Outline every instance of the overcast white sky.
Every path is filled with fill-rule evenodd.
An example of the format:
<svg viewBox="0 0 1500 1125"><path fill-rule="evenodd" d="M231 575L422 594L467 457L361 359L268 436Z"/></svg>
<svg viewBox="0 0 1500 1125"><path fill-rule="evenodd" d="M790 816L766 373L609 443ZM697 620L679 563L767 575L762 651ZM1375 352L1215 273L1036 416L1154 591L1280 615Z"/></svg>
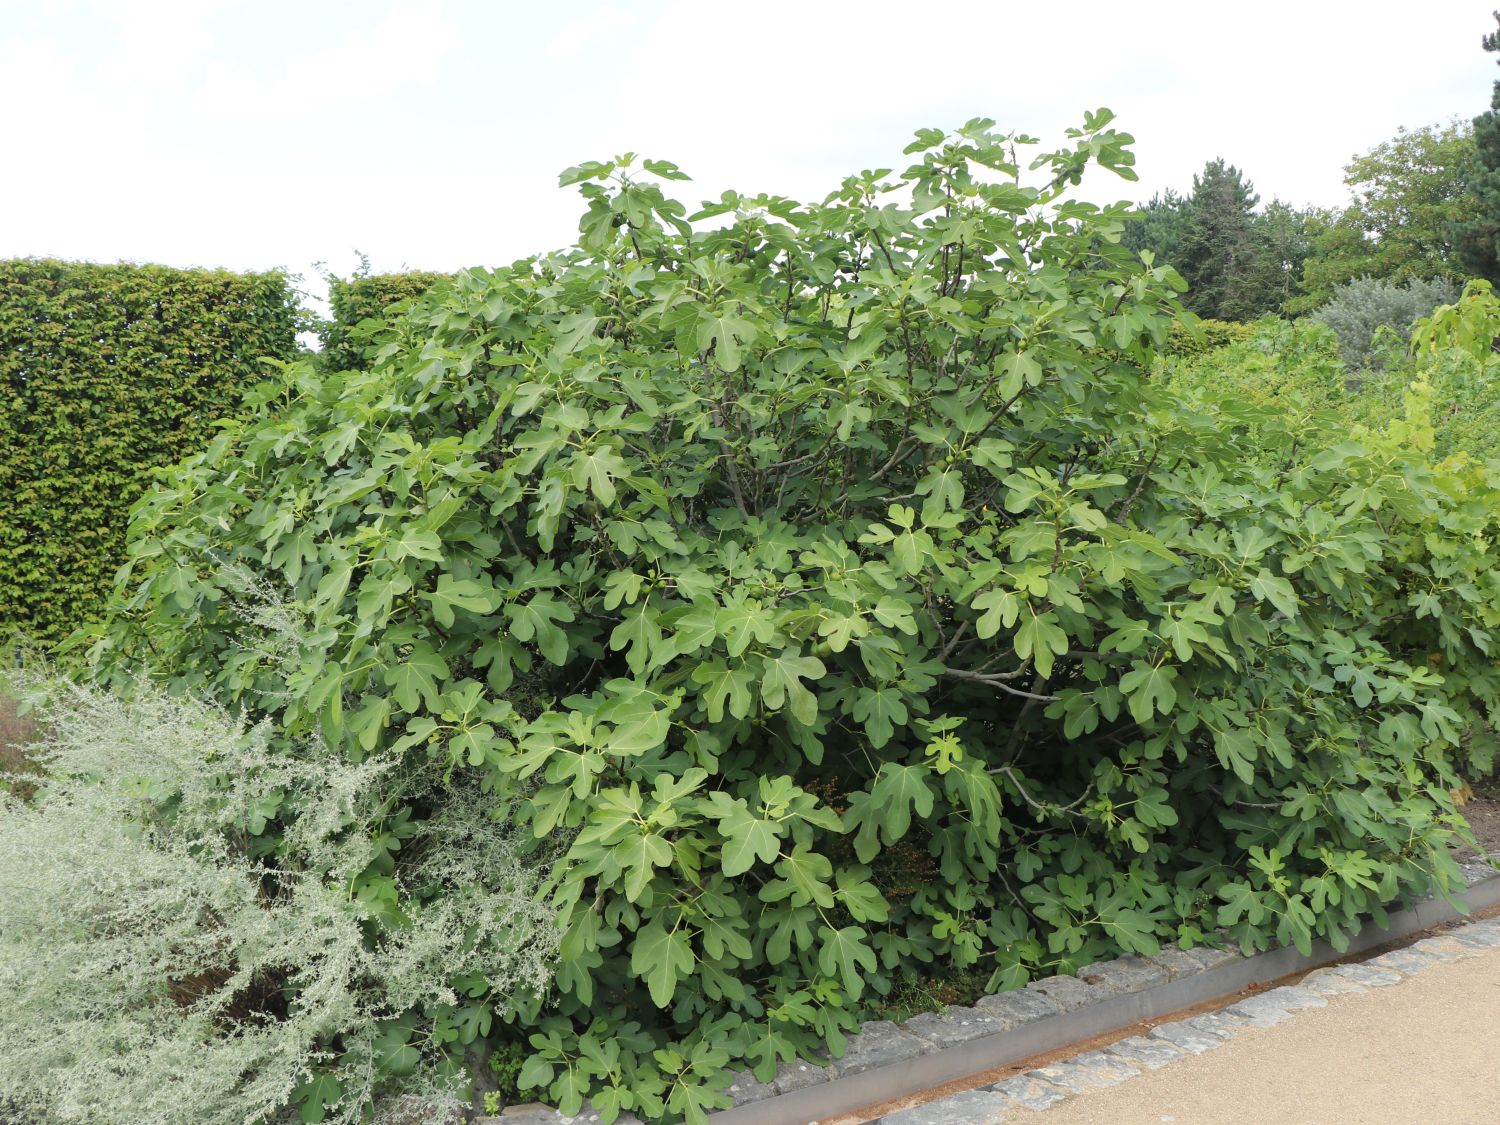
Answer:
<svg viewBox="0 0 1500 1125"><path fill-rule="evenodd" d="M916 127L957 125L978 114L1051 141L1090 108L1109 105L1136 139L1141 184L1095 181L1092 198L1144 198L1162 187L1185 188L1206 160L1220 156L1245 169L1262 195L1298 204L1343 202L1342 164L1397 131L1483 112L1500 71L1480 46L1496 0L1261 0L1257 3L949 0L945 3L665 0L560 3L473 0L0 0L0 255L311 271L316 260L347 274L363 249L378 271L501 263L571 242L578 210L573 193L555 186L563 166L628 150L675 161L696 178L678 189L689 204L731 188L819 198L850 170L895 164Z"/></svg>

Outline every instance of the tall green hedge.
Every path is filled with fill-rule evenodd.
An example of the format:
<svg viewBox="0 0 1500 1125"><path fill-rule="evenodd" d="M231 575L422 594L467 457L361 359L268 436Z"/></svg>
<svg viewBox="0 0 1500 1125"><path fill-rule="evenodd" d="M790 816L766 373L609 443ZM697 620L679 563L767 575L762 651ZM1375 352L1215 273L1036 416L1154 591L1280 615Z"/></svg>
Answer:
<svg viewBox="0 0 1500 1125"><path fill-rule="evenodd" d="M348 279L333 277L328 278L332 320L320 323L318 331L322 347L322 363L327 371L345 371L364 367L364 353L373 323L361 330L360 325L366 322L383 323L391 306L420 296L439 281L450 280L450 275L420 271L393 274L357 275Z"/></svg>
<svg viewBox="0 0 1500 1125"><path fill-rule="evenodd" d="M171 464L205 444L216 420L235 407L245 389L267 375L263 358L291 359L297 350L295 337L302 317L290 279L278 272L256 274L23 259L0 261L0 561L0 632L18 631L44 641L60 637L94 612L122 555L127 513L156 466Z"/></svg>

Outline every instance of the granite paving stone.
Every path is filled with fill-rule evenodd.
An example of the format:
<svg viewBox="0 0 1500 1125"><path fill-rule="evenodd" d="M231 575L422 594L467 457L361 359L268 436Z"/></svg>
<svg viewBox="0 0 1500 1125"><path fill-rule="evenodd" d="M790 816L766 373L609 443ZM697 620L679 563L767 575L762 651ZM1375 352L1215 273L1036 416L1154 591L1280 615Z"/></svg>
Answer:
<svg viewBox="0 0 1500 1125"><path fill-rule="evenodd" d="M1348 976L1335 972L1328 968L1321 968L1313 971L1303 978L1298 986L1326 997L1335 995L1365 992L1368 986Z"/></svg>
<svg viewBox="0 0 1500 1125"><path fill-rule="evenodd" d="M1500 948L1500 930L1477 925L1468 925L1450 932L1455 943L1477 950Z"/></svg>
<svg viewBox="0 0 1500 1125"><path fill-rule="evenodd" d="M962 1092L882 1117L878 1125L1003 1125L1006 1110L1015 1105L1008 1096L992 1090L971 1090Z"/></svg>
<svg viewBox="0 0 1500 1125"><path fill-rule="evenodd" d="M1140 1064L1126 1058L1110 1054L1102 1050L1095 1050L1078 1055L1067 1061L1078 1065L1087 1067L1117 1083L1140 1073L1141 1068Z"/></svg>
<svg viewBox="0 0 1500 1125"><path fill-rule="evenodd" d="M1221 1036L1195 1028L1183 1021L1172 1021L1153 1027L1147 1036L1164 1041L1185 1051L1195 1054L1200 1054L1221 1046L1226 1040Z"/></svg>
<svg viewBox="0 0 1500 1125"><path fill-rule="evenodd" d="M1293 985L1286 985L1259 994L1261 998L1274 1002L1285 1011L1294 1011L1309 1008L1321 1008L1326 1006L1326 998L1312 992Z"/></svg>
<svg viewBox="0 0 1500 1125"><path fill-rule="evenodd" d="M1044 994L1023 989L980 997L975 1003L975 1007L986 1014L1005 1022L1007 1029L1032 1021L1061 1013L1063 1009L1059 1003Z"/></svg>
<svg viewBox="0 0 1500 1125"><path fill-rule="evenodd" d="M1199 962L1206 971L1244 959L1242 955L1236 948L1216 948L1208 946L1199 946L1186 951L1191 956Z"/></svg>
<svg viewBox="0 0 1500 1125"><path fill-rule="evenodd" d="M1004 1095L1019 1106L1033 1110L1043 1110L1069 1097L1069 1091L1039 1076L1032 1071L1000 1081L987 1089Z"/></svg>
<svg viewBox="0 0 1500 1125"><path fill-rule="evenodd" d="M1097 962L1079 969L1077 974L1080 979L1103 988L1116 995L1137 992L1167 982L1168 974L1166 968L1138 955L1127 955L1108 961Z"/></svg>
<svg viewBox="0 0 1500 1125"><path fill-rule="evenodd" d="M1445 934L1425 938L1413 944L1410 948L1414 951L1435 957L1447 964L1475 955L1475 951L1458 943L1450 936Z"/></svg>
<svg viewBox="0 0 1500 1125"><path fill-rule="evenodd" d="M1273 1003L1267 1003L1263 998L1253 997L1229 1006L1226 1011L1244 1017L1257 1027L1270 1027L1290 1019L1291 1013Z"/></svg>
<svg viewBox="0 0 1500 1125"><path fill-rule="evenodd" d="M1469 888L1494 876L1496 872L1491 866L1481 863L1468 863L1459 865L1465 883Z"/></svg>
<svg viewBox="0 0 1500 1125"><path fill-rule="evenodd" d="M1288 986L1248 997L1225 1008L1227 1012L1247 1018L1259 1026L1272 1026L1289 1018L1291 1013L1302 1008L1327 1006L1327 998L1311 990Z"/></svg>
<svg viewBox="0 0 1500 1125"><path fill-rule="evenodd" d="M940 1048L999 1033L1009 1026L1003 1019L971 1007L953 1005L941 1013L921 1013L905 1021L902 1026L910 1033L930 1042Z"/></svg>
<svg viewBox="0 0 1500 1125"><path fill-rule="evenodd" d="M915 1058L932 1050L934 1046L928 1041L906 1032L892 1021L873 1021L863 1025L858 1033L849 1037L845 1052L838 1061L838 1072L841 1077L855 1074Z"/></svg>
<svg viewBox="0 0 1500 1125"><path fill-rule="evenodd" d="M1182 1021L1195 1030L1227 1040L1255 1026L1254 1021L1226 1010L1220 1010L1192 1017Z"/></svg>
<svg viewBox="0 0 1500 1125"><path fill-rule="evenodd" d="M1026 990L1043 995L1057 1004L1061 1010L1068 1011L1108 997L1109 992L1083 981L1074 976L1052 976L1027 984Z"/></svg>
<svg viewBox="0 0 1500 1125"><path fill-rule="evenodd" d="M1185 1057L1185 1050L1162 1037L1132 1036L1117 1042L1105 1049L1104 1053L1121 1057L1128 1061L1154 1070Z"/></svg>
<svg viewBox="0 0 1500 1125"><path fill-rule="evenodd" d="M1404 977L1398 972L1374 966L1367 962L1339 966L1331 970L1331 972L1371 987L1382 987L1398 984Z"/></svg>
<svg viewBox="0 0 1500 1125"><path fill-rule="evenodd" d="M742 1071L734 1074L730 1084L724 1091L733 1101L736 1106L754 1103L775 1095L777 1091L773 1085L759 1082L750 1071Z"/></svg>
<svg viewBox="0 0 1500 1125"><path fill-rule="evenodd" d="M1035 1068L1026 1074L1042 1079L1071 1093L1081 1093L1088 1090L1109 1087L1138 1072L1134 1068L1123 1065L1123 1060L1111 1060L1120 1065L1114 1068L1089 1064L1083 1061L1084 1055L1080 1057ZM1090 1054L1102 1054L1097 1051Z"/></svg>
<svg viewBox="0 0 1500 1125"><path fill-rule="evenodd" d="M789 1093L830 1081L838 1075L839 1067L837 1063L820 1066L799 1059L780 1066L772 1084L777 1093Z"/></svg>
<svg viewBox="0 0 1500 1125"><path fill-rule="evenodd" d="M1166 970L1169 979L1174 980L1193 975L1203 971L1201 963L1187 951L1174 947L1167 947L1147 959Z"/></svg>
<svg viewBox="0 0 1500 1125"><path fill-rule="evenodd" d="M1085 1068L1077 1067L1067 1060L1027 1071L1025 1075L1047 1082L1070 1095L1107 1087L1115 1084Z"/></svg>
<svg viewBox="0 0 1500 1125"><path fill-rule="evenodd" d="M1408 976L1423 972L1445 962L1434 955L1418 952L1411 948L1403 948L1390 951L1369 960L1366 964L1372 967L1394 971Z"/></svg>

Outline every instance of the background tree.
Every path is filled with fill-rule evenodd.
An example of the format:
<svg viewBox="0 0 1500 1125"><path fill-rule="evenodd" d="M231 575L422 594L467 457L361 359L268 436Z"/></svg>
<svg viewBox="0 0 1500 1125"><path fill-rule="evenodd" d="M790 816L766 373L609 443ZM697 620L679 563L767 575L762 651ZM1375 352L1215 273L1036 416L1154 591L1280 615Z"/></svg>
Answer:
<svg viewBox="0 0 1500 1125"><path fill-rule="evenodd" d="M1345 180L1353 196L1351 203L1315 236L1301 284L1305 295L1293 312L1323 304L1337 287L1363 276L1401 283L1413 278L1458 280L1466 270L1458 256L1460 232L1480 215L1469 186L1475 151L1474 133L1468 125L1455 122L1445 126L1433 125L1414 130L1400 129L1395 137L1354 158L1345 168Z"/></svg>
<svg viewBox="0 0 1500 1125"><path fill-rule="evenodd" d="M1127 226L1121 238L1122 244L1137 252L1149 250L1156 256L1157 264L1177 261L1185 232L1188 197L1169 189L1154 196L1138 212L1139 218Z"/></svg>
<svg viewBox="0 0 1500 1125"><path fill-rule="evenodd" d="M1284 310L1287 302L1295 298L1312 245L1312 236L1326 221L1324 212L1316 209L1301 209L1274 199L1256 218L1257 254L1246 291L1252 296L1253 316Z"/></svg>
<svg viewBox="0 0 1500 1125"><path fill-rule="evenodd" d="M1460 264L1467 275L1500 283L1500 82L1496 82L1493 89L1490 110L1474 118L1472 132L1473 148L1467 186L1467 203L1471 213L1458 223L1455 233ZM1488 52L1500 52L1500 29L1482 38L1482 46ZM1500 11L1494 16L1500 25Z"/></svg>
<svg viewBox="0 0 1500 1125"><path fill-rule="evenodd" d="M1257 247L1254 210L1259 201L1251 183L1236 168L1218 159L1208 162L1201 176L1196 176L1186 211L1186 226L1176 266L1190 287L1183 301L1190 310L1202 316L1239 320L1254 315L1246 283L1255 270Z"/></svg>
<svg viewBox="0 0 1500 1125"><path fill-rule="evenodd" d="M1200 316L1229 320L1250 320L1277 310L1295 294L1318 216L1276 200L1257 212L1258 197L1241 172L1221 159L1209 162L1186 196L1169 191L1153 197L1140 211L1140 218L1127 229L1122 241L1135 251L1150 250L1158 261L1175 265L1191 287L1183 303Z"/></svg>

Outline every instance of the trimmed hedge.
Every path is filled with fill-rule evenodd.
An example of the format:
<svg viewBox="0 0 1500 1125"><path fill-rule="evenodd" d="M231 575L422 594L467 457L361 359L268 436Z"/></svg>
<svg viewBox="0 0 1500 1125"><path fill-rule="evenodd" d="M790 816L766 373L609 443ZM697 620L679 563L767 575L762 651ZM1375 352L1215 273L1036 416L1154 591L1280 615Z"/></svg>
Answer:
<svg viewBox="0 0 1500 1125"><path fill-rule="evenodd" d="M419 297L439 281L451 280L451 275L423 271L357 276L348 279L329 277L329 298L333 319L320 324L318 331L321 342L322 364L327 371L356 370L366 365L364 353L371 330L377 324L383 324L393 305ZM362 331L360 325L366 321L374 322Z"/></svg>
<svg viewBox="0 0 1500 1125"><path fill-rule="evenodd" d="M1194 329L1188 328L1182 321L1176 320L1171 324L1162 354L1171 357L1197 357L1246 340L1252 332L1252 324L1206 318L1199 318Z"/></svg>
<svg viewBox="0 0 1500 1125"><path fill-rule="evenodd" d="M0 261L0 493L0 630L52 641L97 611L123 553L127 513L155 467L170 464L206 444L215 422L236 406L244 390L267 374L263 358L291 359L301 316L289 278L278 272L256 274L23 259Z"/></svg>

